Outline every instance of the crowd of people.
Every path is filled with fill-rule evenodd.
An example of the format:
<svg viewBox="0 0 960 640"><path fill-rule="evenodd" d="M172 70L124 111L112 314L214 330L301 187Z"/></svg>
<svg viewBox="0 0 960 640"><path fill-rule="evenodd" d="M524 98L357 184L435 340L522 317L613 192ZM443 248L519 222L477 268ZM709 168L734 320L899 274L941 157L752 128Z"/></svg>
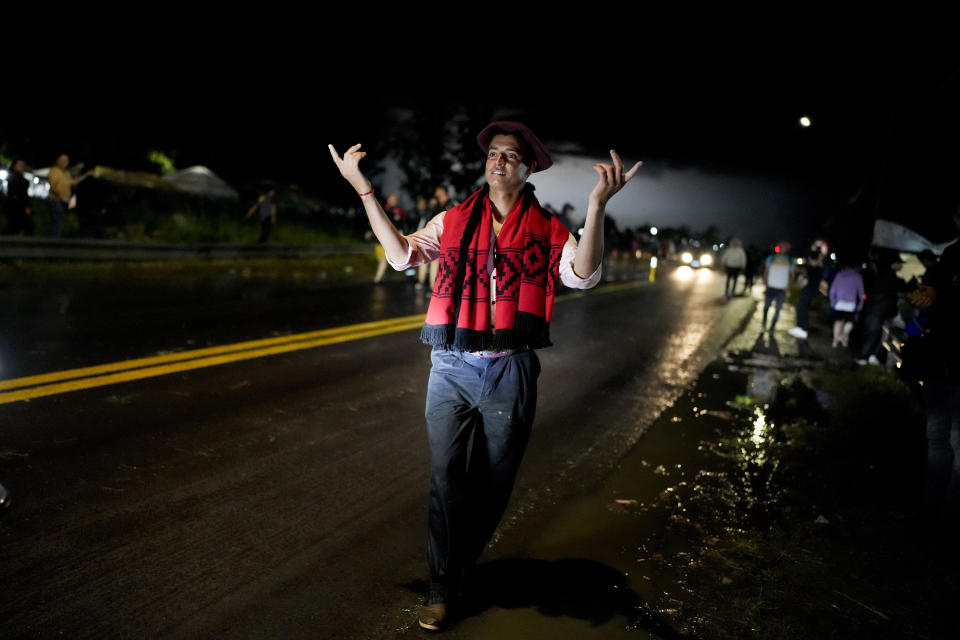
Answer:
<svg viewBox="0 0 960 640"><path fill-rule="evenodd" d="M27 168L25 160L18 157L11 162L7 170L6 191L3 203L3 211L7 220L3 233L13 235L21 234L32 235L35 230L33 204L29 193L30 182L25 175ZM91 172L75 175L70 170L70 157L62 153L50 168L47 175L49 186L47 201L50 211L50 228L47 235L59 238L62 234L64 220L68 211L76 206L75 187L92 174Z"/></svg>
<svg viewBox="0 0 960 640"><path fill-rule="evenodd" d="M889 354L882 344L884 327L895 334L902 345L897 354L898 366L907 382L913 385L923 400L926 412L927 470L921 517L930 523L960 526L960 241L953 242L938 256L928 249L916 255L924 271L907 281L897 275L904 265L900 252L874 248L867 262L848 260L827 260L825 247L815 245L803 259L792 259L789 243L780 243L761 264L764 286L763 331L773 333L789 287L799 288L796 304L797 324L787 332L799 341L809 339L811 311L820 298L830 327L832 350L850 350L857 365L883 365ZM727 273L726 298L734 297L739 276L750 271L748 255L735 239L720 260ZM960 232L960 208L953 215L955 226ZM749 274L744 292L750 291Z"/></svg>

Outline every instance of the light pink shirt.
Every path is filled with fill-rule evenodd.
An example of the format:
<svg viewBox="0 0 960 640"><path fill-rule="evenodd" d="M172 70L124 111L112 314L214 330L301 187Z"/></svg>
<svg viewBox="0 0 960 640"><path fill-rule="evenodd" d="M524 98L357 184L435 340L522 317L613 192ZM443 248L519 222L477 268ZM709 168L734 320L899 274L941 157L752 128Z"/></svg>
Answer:
<svg viewBox="0 0 960 640"><path fill-rule="evenodd" d="M421 229L405 237L408 243L408 252L405 263L395 263L387 257L388 263L396 270L400 271L433 261L440 256L440 238L443 231L444 211L435 216ZM573 234L569 234L563 247L559 267L560 281L567 287L578 289L588 289L593 287L600 281L602 270L602 262L592 274L584 278L574 273L573 266L578 246ZM492 263L489 267L492 281L496 276ZM491 226L491 243L495 242L495 236ZM491 282L491 291L496 292L495 283ZM489 260L494 259L490 251Z"/></svg>

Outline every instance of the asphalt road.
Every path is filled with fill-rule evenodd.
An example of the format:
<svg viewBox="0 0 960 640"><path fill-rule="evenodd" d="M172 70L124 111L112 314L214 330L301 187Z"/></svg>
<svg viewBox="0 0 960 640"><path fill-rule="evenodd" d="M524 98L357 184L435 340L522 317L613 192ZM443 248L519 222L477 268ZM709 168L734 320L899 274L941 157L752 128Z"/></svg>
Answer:
<svg viewBox="0 0 960 640"><path fill-rule="evenodd" d="M13 494L13 508L0 521L0 636L11 637L132 638L304 638L391 637L410 634L425 575L427 452L422 415L430 355L412 328L407 330L0 405L0 480ZM746 299L723 302L721 276L707 272L682 279L679 272L656 281L608 285L558 303L551 330L555 347L539 352L543 366L537 422L512 503L489 554L509 553L512 528L538 522L554 506L595 486L640 437L648 424L741 327L753 303ZM208 307L140 309L133 313L48 314L16 319L23 335L12 337L7 323L4 379L74 367L423 312L426 299L401 284L300 297L222 302Z"/></svg>

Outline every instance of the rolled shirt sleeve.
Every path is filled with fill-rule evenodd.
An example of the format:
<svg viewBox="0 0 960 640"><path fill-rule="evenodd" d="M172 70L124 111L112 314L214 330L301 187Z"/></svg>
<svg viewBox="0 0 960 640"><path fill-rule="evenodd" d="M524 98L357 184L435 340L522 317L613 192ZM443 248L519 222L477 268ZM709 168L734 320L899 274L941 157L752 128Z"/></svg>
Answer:
<svg viewBox="0 0 960 640"><path fill-rule="evenodd" d="M602 260L594 272L586 277L582 277L576 274L573 268L573 263L575 259L578 248L577 242L573 235L569 234L566 242L563 247L559 269L561 282L567 287L577 289L588 289L594 287L600 281L602 273Z"/></svg>
<svg viewBox="0 0 960 640"><path fill-rule="evenodd" d="M387 261L394 270L401 271L428 263L440 256L440 240L443 230L444 211L436 215L421 229L411 234L404 236L408 244L408 250L405 262L395 263L387 255Z"/></svg>

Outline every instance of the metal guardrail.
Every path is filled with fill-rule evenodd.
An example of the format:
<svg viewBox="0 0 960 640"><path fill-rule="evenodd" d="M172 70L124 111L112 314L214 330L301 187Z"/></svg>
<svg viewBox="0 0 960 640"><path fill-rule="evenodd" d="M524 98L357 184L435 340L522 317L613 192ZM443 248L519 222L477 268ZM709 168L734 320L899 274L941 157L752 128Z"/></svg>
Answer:
<svg viewBox="0 0 960 640"><path fill-rule="evenodd" d="M238 259L268 257L293 259L337 255L362 255L374 252L372 245L362 243L340 244L323 244L304 246L293 245L224 243L188 244L82 239L12 237L0 237L0 260L87 261L141 261L199 259Z"/></svg>

